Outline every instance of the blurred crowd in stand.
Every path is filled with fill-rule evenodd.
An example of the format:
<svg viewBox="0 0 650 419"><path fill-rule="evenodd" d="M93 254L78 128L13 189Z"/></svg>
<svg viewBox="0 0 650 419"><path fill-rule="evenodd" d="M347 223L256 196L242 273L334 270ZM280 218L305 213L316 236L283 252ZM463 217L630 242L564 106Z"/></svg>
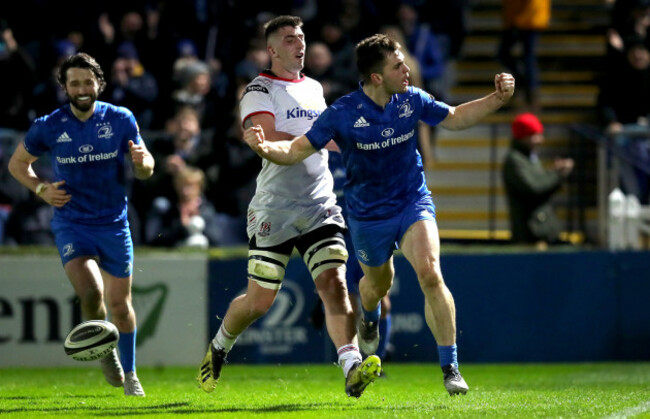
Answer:
<svg viewBox="0 0 650 419"><path fill-rule="evenodd" d="M269 64L262 24L278 14L300 15L309 44L304 72L323 84L328 103L359 86L353 48L363 38L384 29L399 37L414 64L413 82L445 100L450 83L448 69L458 56L465 33L464 13L469 0L411 1L387 0L293 0L272 5L259 1L205 0L155 0L67 1L27 0L0 4L0 227L0 244L53 244L49 223L53 209L18 185L7 172L7 162L14 148L35 119L66 103L66 97L54 78L63 59L81 50L97 58L109 84L99 99L133 110L146 143L156 158L155 176L146 182L131 179L129 216L135 244L170 246L192 245L204 247L245 243L246 207L254 191L256 176L262 161L242 141L237 104L242 88ZM43 159L39 174L48 179L47 159ZM431 154L428 137L422 144L426 160Z"/></svg>
<svg viewBox="0 0 650 419"><path fill-rule="evenodd" d="M633 160L650 168L650 128L649 124L650 110L650 27L650 0L617 0L613 3L611 24L607 33L607 53L605 70L601 81L598 108L604 131L627 157L620 160L620 184L625 193L634 195L645 205L649 204L650 190L650 179L647 173L634 165Z"/></svg>
<svg viewBox="0 0 650 419"><path fill-rule="evenodd" d="M292 0L271 6L262 1L202 0L66 1L29 0L0 4L0 216L0 244L53 244L49 223L53 209L21 187L7 172L7 160L33 120L66 103L67 99L54 78L59 66L66 57L82 50L96 57L104 70L109 85L99 99L132 109L158 165L151 181L130 180L130 218L135 244L170 246L214 246L246 243L246 211L262 161L240 140L242 131L237 107L242 88L270 63L262 31L264 22L277 15L292 14L302 17L309 47L306 52L304 73L322 83L328 104L358 87L358 80L353 48L360 39L377 32L387 33L402 43L412 85L421 87L450 104L449 88L454 85L455 66L466 34L466 15L471 0ZM650 195L649 176L633 164L633 159L650 166L649 114L650 104L650 0L603 0L611 9L611 21L607 33L606 65L601 75L597 109L604 132L631 158L621 160L621 185L624 192L636 195L645 205ZM550 0L503 0L502 5L503 29L495 59L516 76L525 99L524 109L539 113L537 46L541 32L548 28L551 18ZM434 158L435 130L422 123L419 145L425 167L430 167ZM36 165L44 179L50 172L45 158ZM513 46L522 44L521 55Z"/></svg>

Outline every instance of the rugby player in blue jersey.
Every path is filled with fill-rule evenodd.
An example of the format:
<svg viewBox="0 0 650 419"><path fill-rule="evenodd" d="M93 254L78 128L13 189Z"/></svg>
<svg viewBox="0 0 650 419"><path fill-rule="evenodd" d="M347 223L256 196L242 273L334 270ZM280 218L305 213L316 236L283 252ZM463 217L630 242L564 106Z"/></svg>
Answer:
<svg viewBox="0 0 650 419"><path fill-rule="evenodd" d="M132 162L134 174L139 180L152 176L155 161L143 143L135 118L130 110L96 100L106 85L102 70L94 58L84 53L79 53L68 58L60 67L58 79L70 102L50 114L36 119L22 143L18 145L9 163L9 170L18 181L55 208L51 225L64 269L80 301L82 313L85 320L107 318L107 308L120 333L119 345L120 359L115 350L100 362L106 380L115 387L124 387L124 395L145 396L135 370L136 319L131 300L133 246L127 219L127 206L125 165L127 159ZM51 182L40 179L31 166L44 153L49 153L55 181Z"/></svg>
<svg viewBox="0 0 650 419"><path fill-rule="evenodd" d="M358 90L339 99L324 111L305 135L282 142L265 142L264 131L258 126L247 129L244 135L246 142L261 156L277 164L292 164L309 156L333 139L341 150L347 174L345 189L349 224L356 253L364 274L359 286L364 315L359 332L359 339L377 339L376 322L379 302L390 290L394 274L393 252L397 243L414 269L425 297L425 317L437 343L444 384L450 395L465 394L469 389L458 369L456 349L456 328L454 300L443 279L440 264L440 243L433 202L427 187L421 157L417 151L417 125L419 120L453 130L471 127L503 106L513 96L515 83L512 75L503 73L494 76L495 91L485 97L453 107L437 101L429 94L408 84L409 71L398 43L385 35L374 35L360 42L356 48L357 64L363 80Z"/></svg>
<svg viewBox="0 0 650 419"><path fill-rule="evenodd" d="M391 313L391 302L388 294L381 299L380 306L370 315L378 322L378 326L371 325L370 331L379 333L377 340L373 335L372 339L359 339L360 349L364 354L375 354L383 361L390 345L390 336L392 320ZM333 191L337 198L337 203L342 209L343 218L347 219L347 215L344 191L344 185L346 181L346 172L340 152L329 150L328 165L334 181ZM355 316L360 320L361 316L361 304L359 300L359 282L363 276L363 272L356 257L349 257L346 263L346 280L348 291ZM344 235L346 247L350 254L354 255L354 246L348 229Z"/></svg>

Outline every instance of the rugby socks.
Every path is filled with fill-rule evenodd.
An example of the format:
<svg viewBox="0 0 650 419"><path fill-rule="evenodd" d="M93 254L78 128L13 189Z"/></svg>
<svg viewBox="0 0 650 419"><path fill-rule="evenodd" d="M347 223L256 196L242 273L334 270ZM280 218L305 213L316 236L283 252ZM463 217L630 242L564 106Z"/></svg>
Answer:
<svg viewBox="0 0 650 419"><path fill-rule="evenodd" d="M447 346L438 346L437 349L438 349L440 364L442 368L448 365L452 365L458 368L457 355L457 344Z"/></svg>
<svg viewBox="0 0 650 419"><path fill-rule="evenodd" d="M226 353L230 351L237 339L238 335L233 335L227 331L222 323L216 335L212 341L213 346L218 349L224 350Z"/></svg>
<svg viewBox="0 0 650 419"><path fill-rule="evenodd" d="M360 353L357 345L351 344L346 344L337 349L338 359L338 364L342 367L345 378L347 376L351 368L356 364L362 361L362 357Z"/></svg>
<svg viewBox="0 0 650 419"><path fill-rule="evenodd" d="M380 318L379 325L379 331L380 337L378 349L377 354L380 359L384 360L387 350L389 343L390 334L392 321L390 312L383 317L385 318Z"/></svg>
<svg viewBox="0 0 650 419"><path fill-rule="evenodd" d="M136 338L137 328L131 333L125 333L121 332L119 333L120 337L118 343L118 347L120 355L120 361L125 374L131 372L135 372L135 354Z"/></svg>
<svg viewBox="0 0 650 419"><path fill-rule="evenodd" d="M362 304L363 315L363 319L367 322L372 322L374 323L379 321L381 313L381 305L379 301L376 308L372 311L366 311Z"/></svg>

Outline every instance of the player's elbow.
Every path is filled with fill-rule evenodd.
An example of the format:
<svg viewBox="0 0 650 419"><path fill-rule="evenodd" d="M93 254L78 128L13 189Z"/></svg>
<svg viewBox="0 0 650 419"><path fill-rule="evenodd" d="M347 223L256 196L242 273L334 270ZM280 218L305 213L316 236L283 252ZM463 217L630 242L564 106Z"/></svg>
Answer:
<svg viewBox="0 0 650 419"><path fill-rule="evenodd" d="M8 166L8 170L11 175L15 178L16 176L15 172L16 170L14 160L13 158L9 160Z"/></svg>
<svg viewBox="0 0 650 419"><path fill-rule="evenodd" d="M440 125L444 128L448 130L454 131L461 130L468 127L469 124L466 123L462 115L458 113L454 112L450 112L450 114L444 119Z"/></svg>
<svg viewBox="0 0 650 419"><path fill-rule="evenodd" d="M16 179L20 179L20 174L26 172L29 166L26 162L21 161L14 156L13 155L8 164L8 170L11 175Z"/></svg>
<svg viewBox="0 0 650 419"><path fill-rule="evenodd" d="M460 120L461 119L457 111L456 107L450 107L448 115L440 122L439 126L440 126L448 130L452 130L453 131L461 129Z"/></svg>

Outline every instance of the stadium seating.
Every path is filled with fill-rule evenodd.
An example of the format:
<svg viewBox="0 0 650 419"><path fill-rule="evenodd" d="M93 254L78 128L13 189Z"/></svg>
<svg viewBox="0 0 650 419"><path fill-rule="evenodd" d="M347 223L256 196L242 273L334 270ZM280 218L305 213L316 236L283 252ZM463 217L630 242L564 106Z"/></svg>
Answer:
<svg viewBox="0 0 650 419"><path fill-rule="evenodd" d="M510 123L521 108L521 100L516 96L507 107L487 118L485 122L471 129L458 132L437 130L436 159L428 171L428 183L437 205L438 218L443 239L480 239L503 240L509 238L507 206L500 173L501 164L510 140ZM546 141L543 155L572 155L570 125L576 123L593 122L596 116L594 109L598 92L597 82L605 53L606 41L603 34L610 20L610 11L604 2L596 0L570 1L552 1L552 16L550 28L541 34L538 51L541 84L539 101L541 109L539 115L546 128ZM457 82L451 93L450 103L459 103L481 97L491 91L493 75L505 70L495 58L501 29L501 0L486 0L472 4L468 17L468 34L456 66ZM577 241L584 239L585 232L575 229L575 213L568 193L577 185L568 184L555 198L559 215L567 224L565 238ZM581 201L592 204L585 210L588 233L595 228L597 216L593 191L586 187L588 196Z"/></svg>

